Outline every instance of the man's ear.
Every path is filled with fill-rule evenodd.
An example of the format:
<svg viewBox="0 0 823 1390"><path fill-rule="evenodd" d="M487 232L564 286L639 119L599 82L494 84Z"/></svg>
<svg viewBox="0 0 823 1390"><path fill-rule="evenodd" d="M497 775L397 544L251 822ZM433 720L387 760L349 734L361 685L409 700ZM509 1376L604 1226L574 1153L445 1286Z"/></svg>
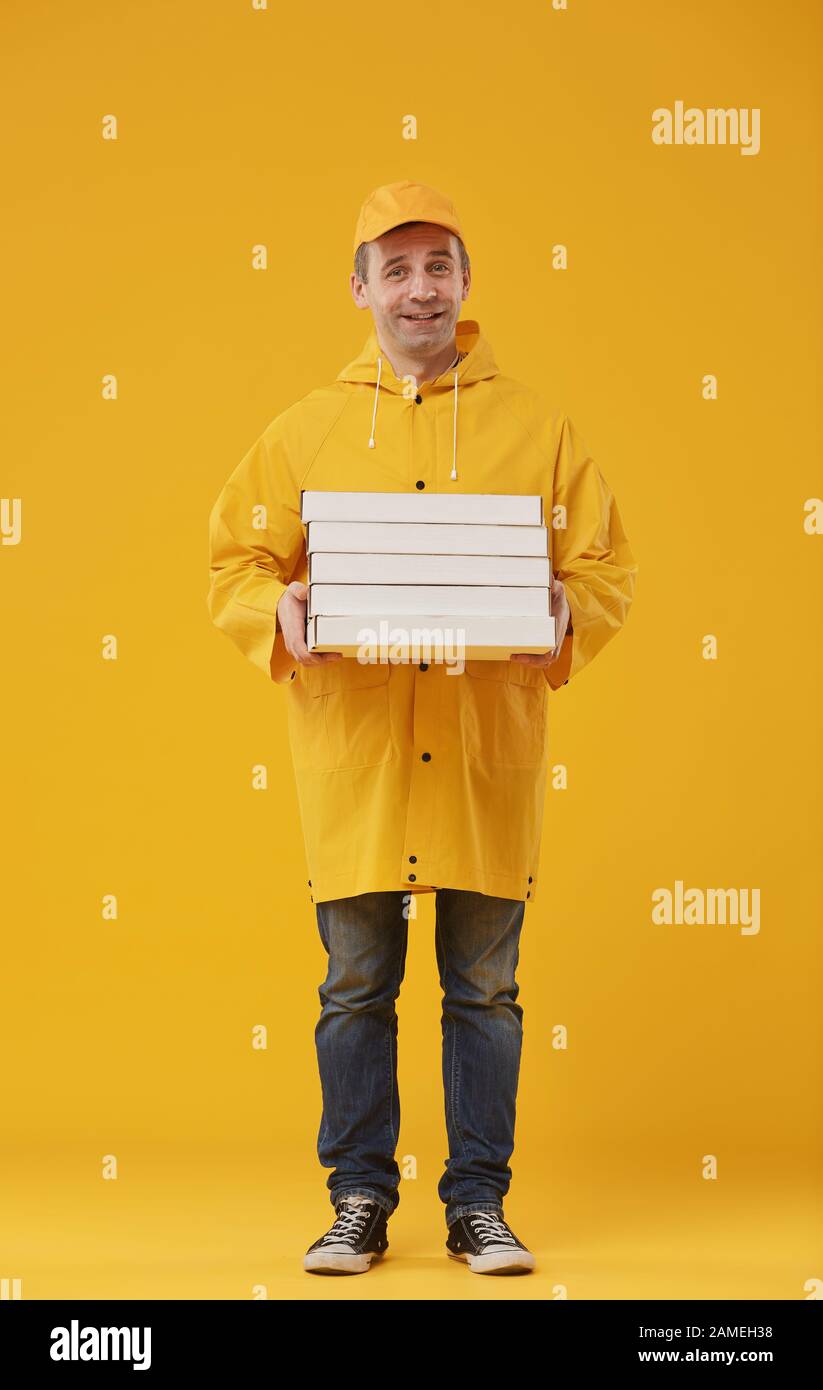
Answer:
<svg viewBox="0 0 823 1390"><path fill-rule="evenodd" d="M360 309L365 309L369 307L363 284L363 282L358 281L354 272L351 272L350 279L350 288L355 305Z"/></svg>

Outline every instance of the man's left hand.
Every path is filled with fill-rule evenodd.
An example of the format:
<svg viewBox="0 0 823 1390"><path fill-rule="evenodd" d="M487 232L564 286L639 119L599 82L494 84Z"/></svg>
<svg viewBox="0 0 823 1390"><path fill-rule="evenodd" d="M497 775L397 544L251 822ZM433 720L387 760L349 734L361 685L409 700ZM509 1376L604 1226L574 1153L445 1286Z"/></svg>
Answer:
<svg viewBox="0 0 823 1390"><path fill-rule="evenodd" d="M541 667L549 666L558 659L567 629L571 620L571 612L562 581L553 576L551 587L551 613L555 620L556 645L545 653L520 653L511 655L510 660Z"/></svg>

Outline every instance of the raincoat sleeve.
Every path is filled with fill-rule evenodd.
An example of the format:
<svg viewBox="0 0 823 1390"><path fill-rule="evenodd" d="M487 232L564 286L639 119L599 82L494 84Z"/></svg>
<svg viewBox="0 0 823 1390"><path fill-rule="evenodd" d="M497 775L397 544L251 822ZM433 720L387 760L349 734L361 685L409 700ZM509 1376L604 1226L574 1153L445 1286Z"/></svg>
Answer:
<svg viewBox="0 0 823 1390"><path fill-rule="evenodd" d="M274 681L284 684L295 664L286 648L276 612L278 602L305 554L304 532L300 518L300 490L295 481L284 436L275 423L265 431L232 472L212 508L209 521L209 588L206 606L213 621L253 663Z"/></svg>
<svg viewBox="0 0 823 1390"><path fill-rule="evenodd" d="M551 528L552 570L564 585L571 613L571 631L565 636L557 661L542 669L551 688L558 689L588 664L625 623L634 595L638 567L625 534L614 495L568 415L562 422L554 472L553 508L564 507L566 525Z"/></svg>

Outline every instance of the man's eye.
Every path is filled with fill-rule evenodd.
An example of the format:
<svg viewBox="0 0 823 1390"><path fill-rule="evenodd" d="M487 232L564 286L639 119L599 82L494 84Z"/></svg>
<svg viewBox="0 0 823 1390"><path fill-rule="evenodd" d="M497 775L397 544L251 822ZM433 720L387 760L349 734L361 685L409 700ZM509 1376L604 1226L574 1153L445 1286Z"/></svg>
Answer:
<svg viewBox="0 0 823 1390"><path fill-rule="evenodd" d="M403 268L398 266L391 269L387 274L386 278L390 278L394 276L398 273L402 273ZM434 263L430 269L443 269L448 272L450 268L446 263Z"/></svg>

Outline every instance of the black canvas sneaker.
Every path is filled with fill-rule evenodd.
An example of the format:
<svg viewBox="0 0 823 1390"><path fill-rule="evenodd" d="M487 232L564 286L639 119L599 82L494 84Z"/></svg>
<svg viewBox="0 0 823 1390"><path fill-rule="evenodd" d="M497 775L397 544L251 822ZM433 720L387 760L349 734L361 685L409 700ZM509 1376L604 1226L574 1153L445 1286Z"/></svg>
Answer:
<svg viewBox="0 0 823 1390"><path fill-rule="evenodd" d="M319 1273L350 1274L368 1271L373 1260L381 1258L388 1245L386 1231L388 1214L384 1208L367 1195L346 1192L335 1205L336 1219L327 1232L311 1245L304 1258L304 1270Z"/></svg>
<svg viewBox="0 0 823 1390"><path fill-rule="evenodd" d="M467 1263L473 1272L510 1274L531 1271L535 1266L534 1256L517 1238L503 1219L502 1212L479 1210L467 1212L450 1226L446 1244L449 1256Z"/></svg>

